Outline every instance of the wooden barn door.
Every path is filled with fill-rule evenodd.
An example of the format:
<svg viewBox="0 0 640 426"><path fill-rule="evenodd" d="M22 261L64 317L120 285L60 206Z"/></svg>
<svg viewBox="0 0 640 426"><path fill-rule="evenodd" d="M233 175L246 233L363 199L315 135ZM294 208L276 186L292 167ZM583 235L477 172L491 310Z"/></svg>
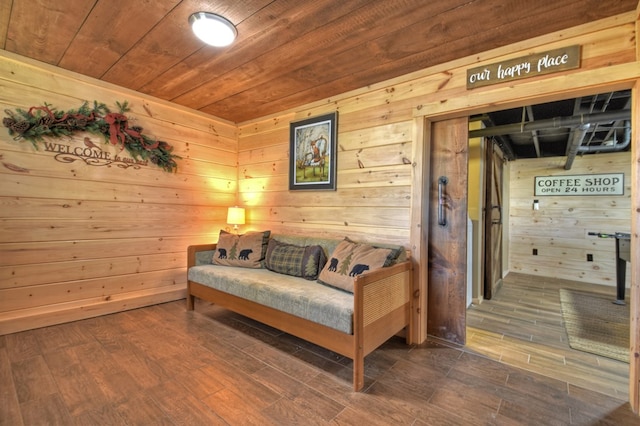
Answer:
<svg viewBox="0 0 640 426"><path fill-rule="evenodd" d="M502 193L503 179L503 160L502 153L493 141L489 140L486 147L485 166L486 173L485 184L485 233L485 244L484 251L485 255L484 270L484 299L491 299L502 283L502 260L503 256L502 249L503 214L503 197Z"/></svg>
<svg viewBox="0 0 640 426"><path fill-rule="evenodd" d="M465 344L466 336L466 297L467 267L466 263L467 235L468 121L466 117L433 123L431 127L430 150L429 231L428 258L428 308L427 331L430 335L461 345Z"/></svg>

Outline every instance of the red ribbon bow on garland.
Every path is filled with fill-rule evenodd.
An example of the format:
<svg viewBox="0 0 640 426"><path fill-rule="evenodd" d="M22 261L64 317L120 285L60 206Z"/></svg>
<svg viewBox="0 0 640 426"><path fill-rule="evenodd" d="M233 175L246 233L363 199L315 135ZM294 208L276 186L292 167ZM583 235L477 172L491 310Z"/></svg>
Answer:
<svg viewBox="0 0 640 426"><path fill-rule="evenodd" d="M151 150L157 148L160 141L147 145L145 140L140 133L128 127L128 120L125 115L118 113L109 113L103 119L110 125L109 132L109 137L111 144L116 145L120 144L122 149L124 149L126 139L126 135L128 135L132 138L138 140L141 145L147 150Z"/></svg>

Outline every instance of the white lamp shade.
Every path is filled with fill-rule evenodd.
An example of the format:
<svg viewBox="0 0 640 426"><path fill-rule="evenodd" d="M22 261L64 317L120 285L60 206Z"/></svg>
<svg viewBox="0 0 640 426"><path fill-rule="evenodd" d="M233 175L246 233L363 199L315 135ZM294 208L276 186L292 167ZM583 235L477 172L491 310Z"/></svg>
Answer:
<svg viewBox="0 0 640 426"><path fill-rule="evenodd" d="M208 12L196 12L189 17L189 22L195 35L204 42L210 45L218 47L224 47L230 45L235 39L237 35L237 31L234 25L224 17Z"/></svg>
<svg viewBox="0 0 640 426"><path fill-rule="evenodd" d="M245 224L245 209L237 207L229 207L227 217L227 224L234 225L241 225Z"/></svg>

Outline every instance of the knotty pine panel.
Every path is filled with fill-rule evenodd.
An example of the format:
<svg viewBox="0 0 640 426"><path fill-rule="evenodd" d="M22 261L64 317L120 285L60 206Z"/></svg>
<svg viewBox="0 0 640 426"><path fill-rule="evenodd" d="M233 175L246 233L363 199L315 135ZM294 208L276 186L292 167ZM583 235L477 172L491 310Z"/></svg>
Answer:
<svg viewBox="0 0 640 426"><path fill-rule="evenodd" d="M347 237L355 241L362 242L383 242L400 245L406 245L411 232L407 229L375 227L375 231L371 226L358 226L347 223L333 224L324 224L300 222L289 222L281 221L276 217L272 217L265 220L259 219L251 220L251 225L247 226L245 230L270 230L275 233L293 234L302 235L311 235L324 238L336 238L341 239Z"/></svg>
<svg viewBox="0 0 640 426"><path fill-rule="evenodd" d="M547 277L585 282L585 284L597 282L601 285L606 285L611 287L612 300L615 294L616 278L604 267L588 267L585 265L577 265L569 263L551 261L545 264L543 260L537 263L525 262L526 261L519 262L518 259L510 260L510 267L512 271L534 276ZM626 286L630 286L630 266L627 264L626 273Z"/></svg>
<svg viewBox="0 0 640 426"><path fill-rule="evenodd" d="M584 248L589 250L604 251L608 251L611 240L607 238L601 238L593 236L589 236L586 239L582 236L576 239L570 239L564 238L561 242L563 248L572 249L577 249ZM517 246L512 249L516 251L528 245L541 244L551 247L558 245L554 236L549 237L541 236L514 236L511 240L517 240L518 242Z"/></svg>
<svg viewBox="0 0 640 426"><path fill-rule="evenodd" d="M225 166L236 165L237 153L226 149L215 149L215 141L209 139L209 135L204 135L200 134L200 138L204 137L208 145L204 145L187 142L183 153L177 152L175 153L186 159L206 161L207 162Z"/></svg>
<svg viewBox="0 0 640 426"><path fill-rule="evenodd" d="M226 210L213 211L205 205L164 204L150 203L137 203L107 200L52 199L44 198L0 197L0 219L10 219L15 218L35 220L41 220L52 219L56 221L108 221L118 217L120 221L136 221L143 216L146 221L157 222L166 222L178 216L184 217L186 221L196 222L213 220L223 222L226 218Z"/></svg>
<svg viewBox="0 0 640 426"><path fill-rule="evenodd" d="M628 218L628 212L615 208L618 202L611 202L609 206L595 206L592 208L580 206L578 199L574 203L579 204L574 207L566 206L573 203L562 203L563 205L555 209L554 206L546 207L544 211L537 214L537 218L554 218L561 217L566 219L571 218L581 219L590 218L598 220L609 219L620 219L624 220ZM514 208L511 204L510 209L515 216L525 216L530 213L532 207L530 201L527 206ZM551 204L558 204L557 201Z"/></svg>
<svg viewBox="0 0 640 426"><path fill-rule="evenodd" d="M14 265L10 267L0 267L0 289L23 287L52 283L65 282L72 280L85 280L95 278L120 276L135 271L135 273L144 273L153 271L179 268L184 266L184 252L180 250L173 253L168 253L132 256L121 258L116 257L95 259L85 259L67 262L39 263L35 265Z"/></svg>
<svg viewBox="0 0 640 426"><path fill-rule="evenodd" d="M287 159L283 159L281 160L258 162L249 164L246 162L239 162L238 179L250 179L262 177L263 178L268 178L273 176L282 175L288 176L289 164Z"/></svg>
<svg viewBox="0 0 640 426"><path fill-rule="evenodd" d="M576 219L572 218L552 217L548 216L544 218L534 218L526 217L526 212L525 215L517 217L513 216L509 222L510 227L515 230L515 235L538 236L552 236L566 238L570 236L574 238L587 236L588 232L598 232L611 233L617 231L624 232L628 232L630 225L629 221L630 215L628 213L626 219L616 220L609 218L602 218L598 219L590 217Z"/></svg>
<svg viewBox="0 0 640 426"><path fill-rule="evenodd" d="M201 231L196 235L172 237L161 237L122 239L73 240L26 242L19 243L13 242L0 244L0 267L15 267L24 265L29 266L42 263L61 262L96 259L112 259L115 263L125 258L136 258L139 256L180 252L186 253L187 245L211 243L217 241L219 230L219 225L213 227L201 226Z"/></svg>
<svg viewBox="0 0 640 426"><path fill-rule="evenodd" d="M409 208L411 204L411 188L407 186L399 186L390 191L386 188L371 188L367 190L365 195L359 188L346 188L335 191L277 191L269 192L268 197L262 200L260 204L254 202L259 193L244 192L241 199L242 204L252 208L246 213L250 215L253 211L253 206L260 207L285 206L289 203L293 205L302 205L306 204L320 206L330 205L337 207L347 207L352 206L355 198L359 207L398 207Z"/></svg>
<svg viewBox="0 0 640 426"><path fill-rule="evenodd" d="M183 287L186 283L186 267L176 269L165 269L149 272L104 277L84 280L75 280L65 282L5 289L1 290L0 307L0 317L5 312L41 306L49 306L68 302L98 297L102 297L106 300L110 299L113 294L126 295L126 293L141 290L146 290L168 286Z"/></svg>
<svg viewBox="0 0 640 426"><path fill-rule="evenodd" d="M150 203L208 205L214 205L229 193L231 194L224 205L229 205L228 199L235 199L232 192L236 187L231 181L227 185L228 192L221 190L217 192L212 191L190 190L162 187L161 183L155 182L145 185L139 181L133 181L129 184L122 183L118 184L106 182L79 181L72 178L64 179L53 179L15 172L7 174L0 173L3 183L2 195L10 197L24 197L45 198L52 195L52 191L56 191L57 185L62 186L62 193L60 198L68 198L68 194L64 190L65 186L68 190L70 185L75 185L71 194L77 199L86 200L104 201L108 200L137 203Z"/></svg>
<svg viewBox="0 0 640 426"><path fill-rule="evenodd" d="M246 129L241 136L244 140L243 149L244 152L250 152L256 150L260 150L275 147L280 148L284 144L288 146L289 138L289 123L280 124L280 120L278 123L260 133L257 129Z"/></svg>
<svg viewBox="0 0 640 426"><path fill-rule="evenodd" d="M213 221L195 222L177 221L170 226L164 221L144 222L143 219L124 221L115 219L105 221L54 221L10 219L3 219L0 231L0 241L20 242L53 241L88 239L115 238L121 239L142 238L149 238L160 235L170 237L185 235L190 236L196 235L204 228L213 228L217 223Z"/></svg>
<svg viewBox="0 0 640 426"><path fill-rule="evenodd" d="M594 260L604 260L613 262L614 260L611 256L611 245L616 243L614 239L603 239L603 244L585 244L584 240L573 240L564 239L557 243L553 238L535 237L527 238L527 242L510 248L510 255L517 255L522 257L531 255L534 249L538 249L538 256L554 257L559 258L566 255L576 259L586 259L586 254L594 254Z"/></svg>
<svg viewBox="0 0 640 426"><path fill-rule="evenodd" d="M174 147L174 153L181 156L176 173L168 173L153 165L123 168L115 166L91 166L80 160L69 163L56 161L54 152L46 151L41 143L37 151L29 142L12 140L5 128L0 129L0 274L0 334L123 310L184 297L186 285L186 249L188 245L215 242L220 228L226 228L226 208L237 203L237 125L201 113L14 55L2 53L0 57L0 84L3 88L0 103L2 109L26 109L46 102L61 110L80 107L84 100L103 102L116 112L116 101L128 101L131 111L127 113L132 124L143 127L144 134L166 141ZM69 138L47 139L47 143L84 148L85 137L105 151L125 157L130 156L107 143L100 136L78 133Z"/></svg>
<svg viewBox="0 0 640 426"><path fill-rule="evenodd" d="M252 170L252 167L257 164L271 164L275 163L279 164L285 162L286 164L282 172L288 174L288 156L289 146L287 141L286 145L282 143L277 146L270 146L243 151L239 153L238 162L240 169L240 176L247 173L242 170ZM266 175L273 175L273 173L269 173Z"/></svg>
<svg viewBox="0 0 640 426"><path fill-rule="evenodd" d="M510 163L510 203L509 232L510 270L534 275L586 281L590 283L615 286L616 282L615 253L615 239L590 236L588 232L629 232L631 228L631 211L630 186L631 158L628 152L580 156L575 159L571 170L563 170L565 158L520 160ZM587 196L534 196L534 176L558 176L622 172L625 176L625 194L616 196L609 195ZM539 200L540 211L532 210L533 199ZM593 261L587 261L587 254L593 254ZM538 255L533 255L533 248L538 249ZM625 280L630 284L630 273Z"/></svg>
<svg viewBox="0 0 640 426"><path fill-rule="evenodd" d="M384 166L405 164L411 164L411 142L406 142L397 144L382 146L371 148L363 148L349 151L343 150L340 154L341 161L338 165L338 169L366 169L370 170L375 167Z"/></svg>
<svg viewBox="0 0 640 426"><path fill-rule="evenodd" d="M350 150L361 149L365 147L369 148L407 142L411 142L413 135L413 124L410 120L402 122L376 126L369 128L351 131L342 132L340 135L340 145L343 150Z"/></svg>
<svg viewBox="0 0 640 426"><path fill-rule="evenodd" d="M371 169L361 168L363 169L350 169L338 173L338 176L341 180L344 188L354 187L367 188L374 188L384 186L391 188L397 186L410 186L412 170L409 164L401 164L392 166L378 167ZM362 192L366 195L366 189Z"/></svg>
<svg viewBox="0 0 640 426"><path fill-rule="evenodd" d="M289 207L285 206L273 207L252 207L252 217L267 220L289 222L303 222L309 224L317 224L318 226L344 224L346 226L354 226L384 228L398 228L402 229L408 227L408 221L405 215L407 208L392 208L379 206L371 207L360 206L356 209L346 209L342 206L336 207L325 206L321 205L301 207Z"/></svg>

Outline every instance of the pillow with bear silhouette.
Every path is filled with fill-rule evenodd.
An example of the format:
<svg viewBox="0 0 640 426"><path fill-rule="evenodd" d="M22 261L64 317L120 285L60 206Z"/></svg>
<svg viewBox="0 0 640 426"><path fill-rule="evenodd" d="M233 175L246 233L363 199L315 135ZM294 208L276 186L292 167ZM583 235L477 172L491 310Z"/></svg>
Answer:
<svg viewBox="0 0 640 426"><path fill-rule="evenodd" d="M310 280L317 280L319 273L326 263L326 256L322 247L318 245L300 246L287 243L283 243L273 238L269 240L264 264L267 269L278 273L300 277Z"/></svg>
<svg viewBox="0 0 640 426"><path fill-rule="evenodd" d="M250 232L240 235L234 234L221 230L215 252L212 260L215 265L234 266L249 268L262 268L262 261L264 260L270 233L270 231L258 232Z"/></svg>
<svg viewBox="0 0 640 426"><path fill-rule="evenodd" d="M329 258L327 263L321 272L318 278L319 282L353 293L353 281L356 276L370 272L392 264L395 258L397 258L397 254L392 248L381 248L366 244L356 243L346 238L338 244Z"/></svg>

